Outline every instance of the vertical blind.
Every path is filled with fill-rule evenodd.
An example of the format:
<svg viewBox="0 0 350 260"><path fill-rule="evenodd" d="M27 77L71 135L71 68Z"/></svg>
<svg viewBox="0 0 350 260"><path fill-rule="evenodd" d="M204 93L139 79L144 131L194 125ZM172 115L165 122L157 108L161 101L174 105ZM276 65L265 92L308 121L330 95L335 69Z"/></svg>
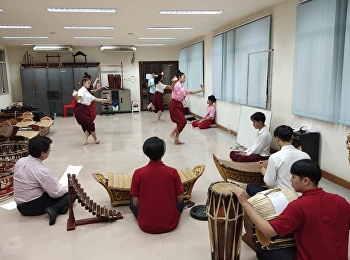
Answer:
<svg viewBox="0 0 350 260"><path fill-rule="evenodd" d="M191 45L184 48L180 49L179 54L179 68L182 72L186 74L186 80L184 84L184 87L191 90L196 90L200 89L200 84L203 84L204 80L203 81L204 75L204 46L203 41Z"/></svg>
<svg viewBox="0 0 350 260"><path fill-rule="evenodd" d="M349 101L347 101L350 93L350 80L348 74L350 67L349 59L350 57L350 40L349 13L348 0L314 0L300 5L297 8L295 46L292 110L293 114L335 123L341 123L350 125Z"/></svg>
<svg viewBox="0 0 350 260"><path fill-rule="evenodd" d="M256 107L266 108L266 98L268 87L268 76L270 48L270 30L271 16L268 16L240 27L220 34L213 37L212 57L213 65L213 91L216 97L220 99Z"/></svg>

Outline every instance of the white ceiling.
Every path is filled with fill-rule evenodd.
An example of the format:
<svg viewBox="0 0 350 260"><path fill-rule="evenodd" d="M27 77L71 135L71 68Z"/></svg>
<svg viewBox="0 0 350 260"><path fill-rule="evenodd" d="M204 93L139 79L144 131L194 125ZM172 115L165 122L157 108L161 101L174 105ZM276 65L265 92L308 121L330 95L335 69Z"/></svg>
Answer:
<svg viewBox="0 0 350 260"><path fill-rule="evenodd" d="M54 0L0 0L0 7L3 11L0 15L0 25L30 25L33 29L0 29L0 44L6 47L15 46L20 46L24 43L60 44L76 46L83 45L127 45L157 43L163 43L167 46L178 46L216 30L236 20L264 9L286 1L287 0L220 0L216 1L196 0L159 1L155 0L125 0L121 1L113 0ZM47 11L47 7L66 8L116 8L120 11L115 14L50 13ZM223 10L221 15L159 15L159 10ZM63 26L116 26L115 30L65 30ZM193 27L193 30L151 31L145 28L150 26L184 26ZM74 39L73 36L113 36L114 40L88 40ZM47 36L47 39L4 39L3 36ZM175 40L140 40L139 37L175 37Z"/></svg>

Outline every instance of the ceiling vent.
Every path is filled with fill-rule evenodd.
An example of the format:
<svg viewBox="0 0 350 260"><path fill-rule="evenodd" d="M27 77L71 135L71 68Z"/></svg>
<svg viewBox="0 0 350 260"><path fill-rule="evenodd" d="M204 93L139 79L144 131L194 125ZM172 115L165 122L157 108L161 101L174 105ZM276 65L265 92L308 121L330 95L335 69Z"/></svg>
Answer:
<svg viewBox="0 0 350 260"><path fill-rule="evenodd" d="M101 46L101 51L106 52L134 52L136 51L136 47L132 45L117 45L113 46Z"/></svg>
<svg viewBox="0 0 350 260"><path fill-rule="evenodd" d="M72 47L70 46L51 45L38 45L33 47L33 51L38 52L68 52L72 53L73 51Z"/></svg>

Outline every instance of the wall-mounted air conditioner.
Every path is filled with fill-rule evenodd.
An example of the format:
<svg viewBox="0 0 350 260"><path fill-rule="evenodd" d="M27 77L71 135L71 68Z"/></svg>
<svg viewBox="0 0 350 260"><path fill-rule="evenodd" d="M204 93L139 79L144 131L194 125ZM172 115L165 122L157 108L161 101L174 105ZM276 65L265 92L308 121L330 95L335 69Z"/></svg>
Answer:
<svg viewBox="0 0 350 260"><path fill-rule="evenodd" d="M33 47L33 51L38 52L68 52L72 53L73 51L72 46L68 46L54 45L38 45Z"/></svg>
<svg viewBox="0 0 350 260"><path fill-rule="evenodd" d="M110 45L112 46L101 46L101 51L106 52L134 52L136 51L136 47L132 45L112 45L114 46Z"/></svg>

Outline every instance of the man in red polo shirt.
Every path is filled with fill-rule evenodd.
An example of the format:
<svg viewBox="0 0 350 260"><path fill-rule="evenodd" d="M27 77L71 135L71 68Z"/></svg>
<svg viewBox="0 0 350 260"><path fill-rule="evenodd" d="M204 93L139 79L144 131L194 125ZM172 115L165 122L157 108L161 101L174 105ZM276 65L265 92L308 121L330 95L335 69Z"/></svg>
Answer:
<svg viewBox="0 0 350 260"><path fill-rule="evenodd" d="M144 232L151 233L163 233L171 231L178 226L180 215L184 207L183 196L184 189L178 173L176 169L165 165L161 159L165 153L166 147L164 141L156 137L151 137L146 140L143 145L143 153L150 158L150 162L145 166L136 170L133 175L130 193L132 197L130 208L137 219L139 226Z"/></svg>
<svg viewBox="0 0 350 260"><path fill-rule="evenodd" d="M296 260L327 260L331 259L344 260L348 260L348 249L350 218L350 205L345 199L335 194L324 192L322 188L318 188L318 183L321 178L321 171L318 164L309 159L304 159L295 162L291 167L291 180L293 188L297 192L301 192L302 196L288 204L284 211L275 219L268 221L262 218L254 209L247 200L245 192L241 187L231 189L237 196L245 211L256 226L267 237L273 237L277 235L283 237L287 234L292 233L296 243ZM290 250L278 249L280 250L258 250L257 255L258 259L287 259ZM283 256L284 252L288 255Z"/></svg>

